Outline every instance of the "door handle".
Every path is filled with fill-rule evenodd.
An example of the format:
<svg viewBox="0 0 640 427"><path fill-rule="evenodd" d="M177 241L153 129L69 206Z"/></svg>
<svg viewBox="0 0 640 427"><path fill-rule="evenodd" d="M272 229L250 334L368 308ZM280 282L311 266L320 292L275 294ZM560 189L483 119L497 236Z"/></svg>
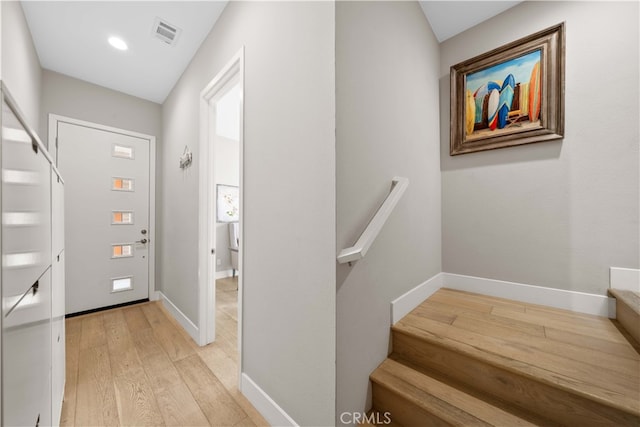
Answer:
<svg viewBox="0 0 640 427"><path fill-rule="evenodd" d="M135 242L136 243L146 244L149 241L145 238L144 238L140 240Z"/></svg>
<svg viewBox="0 0 640 427"><path fill-rule="evenodd" d="M5 315L5 318L11 314L22 301L26 296L27 294L31 293L34 297L38 291L39 287L39 280L37 280L18 300L7 312Z"/></svg>

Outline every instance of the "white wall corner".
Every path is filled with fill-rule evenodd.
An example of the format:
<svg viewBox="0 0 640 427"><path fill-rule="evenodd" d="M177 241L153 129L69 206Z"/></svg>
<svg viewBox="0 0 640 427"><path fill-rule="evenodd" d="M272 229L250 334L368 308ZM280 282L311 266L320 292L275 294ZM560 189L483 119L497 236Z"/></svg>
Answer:
<svg viewBox="0 0 640 427"><path fill-rule="evenodd" d="M606 296L531 285L448 273L443 273L443 287L486 295L514 300L527 303L540 305L611 318L615 318L616 314L612 308L614 299Z"/></svg>
<svg viewBox="0 0 640 427"><path fill-rule="evenodd" d="M187 332L193 340L197 343L199 342L199 330L197 326L174 304L160 291L157 291L160 300L162 301L163 305L167 310L173 317Z"/></svg>
<svg viewBox="0 0 640 427"><path fill-rule="evenodd" d="M233 270L229 269L231 270L216 271L215 275L215 279L221 279L225 278L232 277L233 273Z"/></svg>
<svg viewBox="0 0 640 427"><path fill-rule="evenodd" d="M425 300L443 286L443 273L439 273L421 284L415 287L391 302L391 319L392 325L396 323L418 306Z"/></svg>
<svg viewBox="0 0 640 427"><path fill-rule="evenodd" d="M2 57L1 53L2 39L2 2L0 2L0 81L2 78Z"/></svg>
<svg viewBox="0 0 640 427"><path fill-rule="evenodd" d="M640 292L640 269L635 269L614 267L610 267L610 288L614 289L625 290L636 292Z"/></svg>
<svg viewBox="0 0 640 427"><path fill-rule="evenodd" d="M271 426L288 426L297 427L298 425L280 406L245 373L242 372L240 388L241 392L266 420Z"/></svg>

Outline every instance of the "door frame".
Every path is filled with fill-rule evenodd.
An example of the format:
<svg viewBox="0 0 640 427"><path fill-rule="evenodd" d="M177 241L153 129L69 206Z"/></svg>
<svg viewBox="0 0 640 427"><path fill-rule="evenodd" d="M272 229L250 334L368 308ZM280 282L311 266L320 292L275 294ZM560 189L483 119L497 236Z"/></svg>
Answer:
<svg viewBox="0 0 640 427"><path fill-rule="evenodd" d="M159 300L159 293L155 288L155 263L156 219L156 198L155 194L156 190L156 137L151 135L141 133L95 123L50 113L48 116L48 150L52 155L56 168L58 161L58 123L65 123L87 127L108 132L121 134L142 139L149 140L149 231L148 254L148 297L150 301Z"/></svg>
<svg viewBox="0 0 640 427"><path fill-rule="evenodd" d="M199 311L199 345L203 346L214 341L216 336L215 319L215 290L215 282L216 254L212 252L216 245L215 188L216 183L214 167L215 135L215 102L231 84L239 84L241 96L239 109L240 119L239 144L239 240L238 263L238 333L239 369L242 373L242 316L244 255L244 86L244 45L221 70L205 87L200 93L199 194L199 245L198 270L199 284L198 289Z"/></svg>

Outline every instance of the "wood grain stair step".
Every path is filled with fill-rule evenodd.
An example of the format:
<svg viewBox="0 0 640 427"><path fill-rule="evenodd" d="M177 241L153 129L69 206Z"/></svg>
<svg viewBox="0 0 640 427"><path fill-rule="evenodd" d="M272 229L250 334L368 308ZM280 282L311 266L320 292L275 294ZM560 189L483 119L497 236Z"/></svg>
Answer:
<svg viewBox="0 0 640 427"><path fill-rule="evenodd" d="M391 419L390 414L386 414L383 412L374 411L370 411L367 415L368 418L364 420L357 425L361 426L365 426L369 427L374 426L381 427L379 426L390 427L404 427L399 424L395 422Z"/></svg>
<svg viewBox="0 0 640 427"><path fill-rule="evenodd" d="M451 384L462 384L475 390L475 395L487 395L529 412L544 414L559 424L576 425L640 425L640 356L609 319L592 316L464 292L441 289L392 327L393 351L391 358L402 361L426 374L449 380Z"/></svg>
<svg viewBox="0 0 640 427"><path fill-rule="evenodd" d="M462 384L475 390L474 395L487 395L531 413L543 414L556 423L568 425L640 425L640 356L608 319L526 304L484 296L475 297L470 293L442 289L392 327L393 347L392 358L417 368L424 374L447 379L453 384ZM623 349L618 355L615 349Z"/></svg>
<svg viewBox="0 0 640 427"><path fill-rule="evenodd" d="M531 426L535 425L527 420L515 415L444 383L391 359L387 359L375 370L371 376L374 389L374 408L380 412L389 411L394 421L406 427L432 425L496 426Z"/></svg>

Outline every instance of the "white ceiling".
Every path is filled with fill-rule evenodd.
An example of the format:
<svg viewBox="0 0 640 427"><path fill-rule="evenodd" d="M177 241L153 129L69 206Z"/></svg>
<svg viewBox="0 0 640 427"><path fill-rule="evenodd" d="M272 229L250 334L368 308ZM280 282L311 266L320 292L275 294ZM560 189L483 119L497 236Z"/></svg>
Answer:
<svg viewBox="0 0 640 427"><path fill-rule="evenodd" d="M227 1L23 1L22 5L42 67L54 71L158 103L163 102L208 34L226 5ZM153 36L152 29L157 16L182 30L174 46L170 46ZM127 42L129 49L123 52L114 49L107 42L108 36L118 36Z"/></svg>
<svg viewBox="0 0 640 427"><path fill-rule="evenodd" d="M208 0L204 1L23 1L22 5L42 67L54 71L158 103L163 102L189 63L227 4L226 0ZM420 1L422 8L438 40L443 41L521 2L519 1ZM170 46L152 36L152 29L157 17L183 30L175 46ZM124 52L115 50L107 42L108 36L121 36L128 44L130 49Z"/></svg>
<svg viewBox="0 0 640 427"><path fill-rule="evenodd" d="M522 2L523 1L420 1L421 6L439 42L444 41Z"/></svg>

